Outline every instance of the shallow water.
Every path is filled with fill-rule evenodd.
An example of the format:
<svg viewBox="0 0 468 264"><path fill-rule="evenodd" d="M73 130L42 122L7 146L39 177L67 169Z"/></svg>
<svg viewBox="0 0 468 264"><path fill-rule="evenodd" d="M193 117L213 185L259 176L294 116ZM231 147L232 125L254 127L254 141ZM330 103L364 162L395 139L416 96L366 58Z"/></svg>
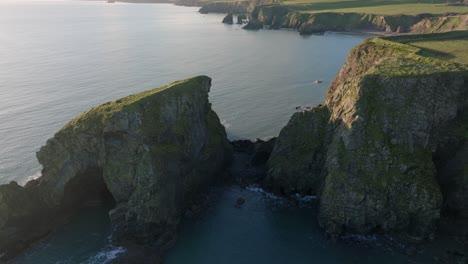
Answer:
<svg viewBox="0 0 468 264"><path fill-rule="evenodd" d="M226 127L230 138L257 138L277 135L288 120L296 105L316 105L323 101L326 89L342 65L349 50L366 37L361 35L327 34L323 36L302 37L294 31L244 31L237 25L225 25L220 23L224 15L202 15L197 12L198 8L182 7L166 4L132 4L89 1L27 1L1 0L0 8L0 184L14 180L23 183L32 177L38 177L41 168L35 157L35 152L59 129L68 121L79 113L99 104L195 75L204 74L213 78L210 100ZM322 84L312 84L317 79L323 80Z"/></svg>

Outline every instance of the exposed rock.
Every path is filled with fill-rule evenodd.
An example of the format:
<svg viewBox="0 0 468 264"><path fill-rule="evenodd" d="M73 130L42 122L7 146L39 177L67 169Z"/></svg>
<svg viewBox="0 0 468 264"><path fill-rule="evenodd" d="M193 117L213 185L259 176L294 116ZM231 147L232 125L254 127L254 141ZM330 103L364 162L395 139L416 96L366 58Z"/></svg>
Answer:
<svg viewBox="0 0 468 264"><path fill-rule="evenodd" d="M272 29L283 28L290 28L298 30L303 35L321 33L328 31L364 31L368 30L395 33L430 33L445 32L468 29L468 19L466 14L430 14L408 15L381 15L357 13L320 12L311 14L297 11L292 8L279 4L270 4L266 5L257 5L251 12L251 20L256 21L255 23Z"/></svg>
<svg viewBox="0 0 468 264"><path fill-rule="evenodd" d="M314 108L310 111L303 111L294 114L286 126L281 131L268 162L268 172L265 181L266 186L275 192L288 195L299 192L299 193L316 195L319 189L322 179L321 170L325 159L324 150L327 141L326 134L327 125L329 120L329 113L326 107L323 106Z"/></svg>
<svg viewBox="0 0 468 264"><path fill-rule="evenodd" d="M272 138L267 141L265 141L258 139L255 143L255 147L253 155L251 161L252 165L257 166L266 164L269 158L275 144L276 140L276 138Z"/></svg>
<svg viewBox="0 0 468 264"><path fill-rule="evenodd" d="M255 145L252 141L248 140L234 140L236 141L232 141L231 143L234 149L234 151L241 152L245 152L251 154L253 153L255 149Z"/></svg>
<svg viewBox="0 0 468 264"><path fill-rule="evenodd" d="M443 16L437 16L433 17L425 18L416 23L411 26L409 31L413 33L430 33L445 32L463 30L468 30L468 14L459 14L449 15Z"/></svg>
<svg viewBox="0 0 468 264"><path fill-rule="evenodd" d="M248 30L256 30L261 29L263 28L263 24L261 24L258 20L252 19L250 19L248 23L243 27L241 28Z"/></svg>
<svg viewBox="0 0 468 264"><path fill-rule="evenodd" d="M245 15L238 15L237 18L237 24L243 25L241 24L245 23L243 22L247 20L247 16Z"/></svg>
<svg viewBox="0 0 468 264"><path fill-rule="evenodd" d="M227 14L224 18L223 17L222 23L229 24L233 24L233 17L232 13Z"/></svg>
<svg viewBox="0 0 468 264"><path fill-rule="evenodd" d="M422 57L418 48L394 42L393 39L371 39L352 50L345 64L328 90L325 105L308 112L296 113L288 124L281 132L268 163L269 168L266 184L275 191L284 193L299 192L320 194L319 223L329 232L333 234L344 232L367 233L379 230L387 232L405 232L413 236L428 237L434 232L443 204L443 196L438 181L438 173L432 154L440 151L447 142L464 142L468 134L466 127L460 120L465 120L468 112L468 82L466 78L468 67ZM453 160L458 166L449 177L448 182L459 182L461 164L466 161L463 148L453 158L443 157L438 167L442 167L449 160ZM462 210L466 204L463 184L453 195L444 195L455 199L451 203L452 207Z"/></svg>
<svg viewBox="0 0 468 264"><path fill-rule="evenodd" d="M224 128L208 101L208 94L211 84L211 78L204 76L199 76L98 106L72 120L42 147L36 156L43 167L42 175L35 184L27 184L25 188L12 184L0 187L0 208L2 216L0 220L0 242L14 245L12 238L22 233L23 224L16 233L9 232L19 222L27 222L44 215L40 212L55 211L46 217L49 221L58 213L76 208L89 198L108 194L116 203L110 214L114 241L121 242L129 241L153 247L162 252L174 239L175 229L181 217L195 196L217 178L230 160L232 148L227 140ZM36 229L45 228L39 222Z"/></svg>

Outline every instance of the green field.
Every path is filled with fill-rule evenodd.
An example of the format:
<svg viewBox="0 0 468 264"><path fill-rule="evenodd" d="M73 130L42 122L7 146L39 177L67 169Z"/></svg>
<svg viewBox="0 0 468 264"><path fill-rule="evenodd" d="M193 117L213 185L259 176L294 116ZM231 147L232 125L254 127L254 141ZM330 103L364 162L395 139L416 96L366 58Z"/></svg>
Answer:
<svg viewBox="0 0 468 264"><path fill-rule="evenodd" d="M384 15L403 14L412 15L424 13L440 14L449 12L460 13L468 13L468 6L448 6L445 1L435 0L283 0L282 3L296 10L308 13L327 12L359 13L378 14Z"/></svg>
<svg viewBox="0 0 468 264"><path fill-rule="evenodd" d="M468 65L468 31L460 31L454 32L424 35L406 35L383 38L401 43L410 45L421 49L421 55L434 58Z"/></svg>
<svg viewBox="0 0 468 264"><path fill-rule="evenodd" d="M433 41L411 42L407 44L409 44L423 49L430 52L426 54L434 57L451 61L464 64L468 64L468 38L463 40L449 40Z"/></svg>

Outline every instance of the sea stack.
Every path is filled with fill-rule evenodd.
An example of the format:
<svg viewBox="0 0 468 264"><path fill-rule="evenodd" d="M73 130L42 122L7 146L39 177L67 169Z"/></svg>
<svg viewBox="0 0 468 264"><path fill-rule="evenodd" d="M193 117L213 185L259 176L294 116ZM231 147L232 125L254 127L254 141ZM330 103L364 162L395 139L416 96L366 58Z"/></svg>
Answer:
<svg viewBox="0 0 468 264"><path fill-rule="evenodd" d="M468 208L464 191L468 189L467 171L468 107L468 68L464 65L426 57L419 48L401 43L406 37L370 39L353 49L328 91L324 104L309 111L295 113L286 127L282 129L268 162L268 173L265 184L275 191L284 194L299 193L319 195L319 223L330 234L385 232L402 232L418 238L431 237L436 228L442 211L448 211L459 217L467 217ZM450 38L451 33L431 36L435 38Z"/></svg>
<svg viewBox="0 0 468 264"><path fill-rule="evenodd" d="M36 155L43 168L41 177L23 187L14 183L0 186L0 248L5 248L7 252L0 252L4 259L13 255L33 241L51 231L53 227L52 221L73 212L90 199L113 199L114 206L110 213L114 241L121 242L129 241L162 250L174 239L175 229L181 217L194 198L220 176L231 158L232 152L225 130L208 100L211 83L211 78L204 76L198 76L101 105L86 112L71 121L55 134Z"/></svg>

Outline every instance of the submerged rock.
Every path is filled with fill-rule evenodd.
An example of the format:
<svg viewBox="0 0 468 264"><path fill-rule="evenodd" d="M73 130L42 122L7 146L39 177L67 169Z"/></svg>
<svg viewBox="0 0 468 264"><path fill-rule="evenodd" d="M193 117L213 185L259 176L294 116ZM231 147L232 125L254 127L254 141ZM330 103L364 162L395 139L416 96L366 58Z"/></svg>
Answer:
<svg viewBox="0 0 468 264"><path fill-rule="evenodd" d="M239 208L245 203L245 199L241 197L237 199L236 202L235 207L238 208Z"/></svg>
<svg viewBox="0 0 468 264"><path fill-rule="evenodd" d="M351 51L346 62L328 91L324 106L315 108L311 111L296 113L282 130L268 162L268 174L265 184L275 191L285 193L300 192L306 194L320 194L319 222L329 233L338 234L342 232L367 233L379 230L386 232L405 232L416 237L429 237L435 230L443 204L443 199L460 213L467 207L464 192L466 185L466 166L468 159L463 148L468 134L465 122L468 111L468 67L436 60L421 56L418 48L398 43L390 39L370 39ZM441 169L449 160L458 164L456 168L441 175ZM440 153L439 163L433 160L434 153ZM451 155L445 155L447 146L451 146ZM447 184L441 189L439 177ZM448 188L455 190L452 194L443 191ZM456 181L460 184L454 187Z"/></svg>
<svg viewBox="0 0 468 264"><path fill-rule="evenodd" d="M35 184L28 184L25 188L12 184L0 187L0 243L13 245L15 234L8 231L18 226L15 222L27 222L36 217L43 217L42 212L54 212L43 218L50 219L65 211L73 211L89 199L108 197L116 203L110 214L114 241L132 241L138 244L153 245L158 250L162 250L173 241L174 231L180 219L194 197L216 179L231 159L232 149L226 137L225 130L208 100L208 94L211 84L211 78L204 76L194 78L172 83L166 86L123 98L91 109L71 121L51 138L36 155L43 167L42 175ZM39 222L34 229L44 228ZM16 207L12 206L12 201L16 201ZM45 227L45 232L51 230Z"/></svg>

